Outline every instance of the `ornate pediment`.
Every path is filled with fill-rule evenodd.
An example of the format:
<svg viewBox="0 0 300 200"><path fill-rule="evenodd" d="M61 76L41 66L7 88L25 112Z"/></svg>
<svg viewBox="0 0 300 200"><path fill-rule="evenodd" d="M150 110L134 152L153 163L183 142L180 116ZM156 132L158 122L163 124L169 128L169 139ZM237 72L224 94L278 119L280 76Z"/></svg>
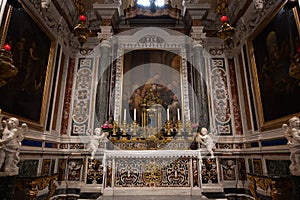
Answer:
<svg viewBox="0 0 300 200"><path fill-rule="evenodd" d="M153 44L151 45L158 44L166 44L166 42L162 37L155 35L147 35L143 37L137 42L142 45L145 44L149 45Z"/></svg>

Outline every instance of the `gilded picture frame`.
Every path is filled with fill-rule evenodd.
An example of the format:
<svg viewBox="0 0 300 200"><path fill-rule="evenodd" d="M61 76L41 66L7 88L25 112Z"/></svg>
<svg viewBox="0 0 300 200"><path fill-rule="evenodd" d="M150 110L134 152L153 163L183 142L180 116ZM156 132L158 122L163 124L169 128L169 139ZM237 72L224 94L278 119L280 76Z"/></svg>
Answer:
<svg viewBox="0 0 300 200"><path fill-rule="evenodd" d="M8 11L7 17L3 19L2 25L3 31L1 38L2 43L11 44L11 51L13 55L13 64L18 70L17 75L9 79L7 85L0 87L0 108L2 109L2 113L7 117L14 116L20 119L20 121L25 122L32 128L39 129L44 129L47 111L47 107L49 96L50 75L52 70L55 42L54 38L38 18L33 15L24 5L20 8L18 8L7 5Z"/></svg>
<svg viewBox="0 0 300 200"><path fill-rule="evenodd" d="M300 113L300 108L299 104L300 100L300 80L294 77L289 73L291 65L291 58L295 55L300 44L299 35L299 22L297 8L289 9L287 10L283 3L275 12L272 12L272 16L266 17L265 19L250 38L248 43L249 47L251 61L253 68L253 82L256 95L257 112L259 119L259 126L261 130L267 130L281 127L282 123L286 123L289 118Z"/></svg>

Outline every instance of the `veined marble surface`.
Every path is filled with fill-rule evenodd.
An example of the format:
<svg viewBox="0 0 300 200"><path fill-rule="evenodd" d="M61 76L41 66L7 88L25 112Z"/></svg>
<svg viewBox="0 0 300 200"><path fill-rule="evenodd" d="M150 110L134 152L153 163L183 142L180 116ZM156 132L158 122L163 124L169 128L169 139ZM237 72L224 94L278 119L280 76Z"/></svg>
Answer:
<svg viewBox="0 0 300 200"><path fill-rule="evenodd" d="M106 150L105 153L108 158L116 157L127 158L136 158L163 157L190 157L188 156L195 157L201 157L201 151L199 150L121 150L123 151L117 150Z"/></svg>

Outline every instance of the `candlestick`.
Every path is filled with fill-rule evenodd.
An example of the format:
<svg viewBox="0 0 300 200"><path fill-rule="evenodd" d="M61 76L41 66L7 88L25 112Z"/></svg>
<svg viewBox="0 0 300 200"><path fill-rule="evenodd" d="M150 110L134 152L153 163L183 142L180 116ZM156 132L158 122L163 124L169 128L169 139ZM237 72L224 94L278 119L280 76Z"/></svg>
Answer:
<svg viewBox="0 0 300 200"><path fill-rule="evenodd" d="M177 108L177 112L178 116L177 117L179 122L180 120L180 112L179 108Z"/></svg>
<svg viewBox="0 0 300 200"><path fill-rule="evenodd" d="M134 109L134 121L136 121L136 109Z"/></svg>
<svg viewBox="0 0 300 200"><path fill-rule="evenodd" d="M169 120L169 108L167 108L167 120Z"/></svg>
<svg viewBox="0 0 300 200"><path fill-rule="evenodd" d="M126 121L126 109L124 109L124 120L122 121Z"/></svg>

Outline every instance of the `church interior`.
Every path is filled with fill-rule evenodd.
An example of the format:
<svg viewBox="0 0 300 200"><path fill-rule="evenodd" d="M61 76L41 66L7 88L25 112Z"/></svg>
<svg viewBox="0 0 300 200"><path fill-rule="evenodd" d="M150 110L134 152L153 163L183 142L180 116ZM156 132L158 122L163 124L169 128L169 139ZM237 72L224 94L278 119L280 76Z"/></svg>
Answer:
<svg viewBox="0 0 300 200"><path fill-rule="evenodd" d="M66 200L101 199L105 200L150 199L194 200L199 199L260 200L300 200L300 25L299 20L300 4L298 0L69 0L0 0L0 182L0 200Z"/></svg>

